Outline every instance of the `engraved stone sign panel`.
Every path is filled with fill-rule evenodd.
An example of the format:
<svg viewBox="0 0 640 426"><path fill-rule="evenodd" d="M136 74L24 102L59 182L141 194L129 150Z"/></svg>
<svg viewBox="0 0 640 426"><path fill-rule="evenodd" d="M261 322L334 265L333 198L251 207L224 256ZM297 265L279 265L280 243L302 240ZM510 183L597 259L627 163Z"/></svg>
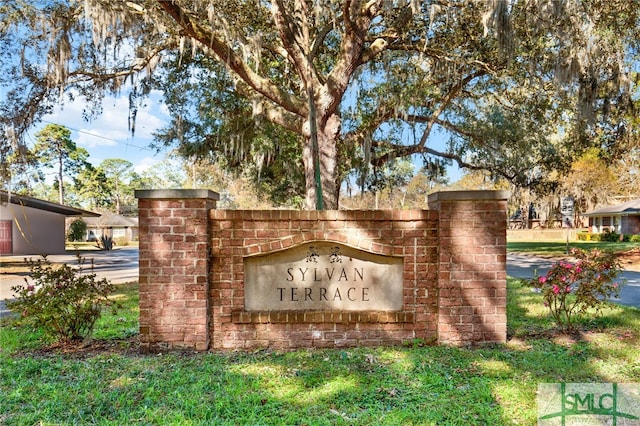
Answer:
<svg viewBox="0 0 640 426"><path fill-rule="evenodd" d="M378 255L335 243L317 242L302 245L267 255L244 258L245 294L245 311L291 310L398 311L402 309L403 281L403 258Z"/></svg>

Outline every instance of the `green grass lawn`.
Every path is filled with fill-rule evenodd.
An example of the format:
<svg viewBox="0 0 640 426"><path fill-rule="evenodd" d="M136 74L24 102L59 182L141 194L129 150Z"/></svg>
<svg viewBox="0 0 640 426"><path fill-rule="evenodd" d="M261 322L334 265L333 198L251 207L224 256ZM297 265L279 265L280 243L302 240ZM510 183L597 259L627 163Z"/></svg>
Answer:
<svg viewBox="0 0 640 426"><path fill-rule="evenodd" d="M48 347L37 331L16 329L6 320L0 331L0 425L65 425L69 424L128 425L354 425L504 425L536 423L536 391L539 382L640 382L640 309L613 307L594 320L584 319L580 324L584 331L578 338L556 335L542 305L540 297L518 281L509 280L508 331L510 340L507 344L472 349L440 346L421 346L417 341L404 347L316 350L207 353L178 352L142 355L137 352L137 285L121 286L117 296L125 306L117 315L106 314L97 325L93 347L74 349Z"/></svg>

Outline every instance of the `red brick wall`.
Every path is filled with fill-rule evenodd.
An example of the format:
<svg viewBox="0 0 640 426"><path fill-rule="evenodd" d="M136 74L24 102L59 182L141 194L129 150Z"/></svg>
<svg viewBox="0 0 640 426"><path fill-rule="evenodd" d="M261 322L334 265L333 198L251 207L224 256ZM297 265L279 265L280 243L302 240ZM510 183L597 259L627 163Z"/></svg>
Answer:
<svg viewBox="0 0 640 426"><path fill-rule="evenodd" d="M392 345L416 339L436 341L437 232L437 212L422 210L400 211L252 211L212 210L210 214L212 261L210 304L212 311L211 332L213 349L271 347L275 348ZM244 256L263 254L314 241L332 241L377 254L404 256L403 310L399 312L344 312L336 311L244 312Z"/></svg>
<svg viewBox="0 0 640 426"><path fill-rule="evenodd" d="M461 192L440 192L429 197L429 207L439 211L439 236L440 234L438 315L439 343L462 345L477 343L497 343L506 341L506 245L507 205L506 196L492 191L465 191Z"/></svg>
<svg viewBox="0 0 640 426"><path fill-rule="evenodd" d="M429 199L431 210L387 211L255 211L215 210L216 194L210 191L193 190L173 191L138 191L140 223L140 326L142 351L160 348L227 349L375 346L401 344L414 339L458 345L506 341L506 195L501 192L463 192L439 193ZM298 311L244 312L244 258L249 256L265 254L316 241L329 241L376 254L403 256L403 307L397 312Z"/></svg>
<svg viewBox="0 0 640 426"><path fill-rule="evenodd" d="M192 348L198 350L209 349L208 267L209 251L208 222L208 211L215 208L216 194L210 191L186 190L182 191L137 191L139 214L139 250L140 342L142 351L158 348Z"/></svg>

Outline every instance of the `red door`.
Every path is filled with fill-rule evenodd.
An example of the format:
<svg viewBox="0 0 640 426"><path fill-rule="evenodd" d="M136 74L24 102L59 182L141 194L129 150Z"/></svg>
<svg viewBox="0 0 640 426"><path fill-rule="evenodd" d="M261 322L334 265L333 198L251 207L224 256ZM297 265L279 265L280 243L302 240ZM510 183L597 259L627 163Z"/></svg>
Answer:
<svg viewBox="0 0 640 426"><path fill-rule="evenodd" d="M12 254L12 220L2 220L0 223L0 254Z"/></svg>

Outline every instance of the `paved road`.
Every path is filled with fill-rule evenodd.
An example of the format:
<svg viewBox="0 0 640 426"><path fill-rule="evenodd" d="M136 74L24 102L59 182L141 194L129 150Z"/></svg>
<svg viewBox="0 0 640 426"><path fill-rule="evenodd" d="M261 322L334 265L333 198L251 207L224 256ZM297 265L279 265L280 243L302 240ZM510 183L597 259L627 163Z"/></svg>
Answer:
<svg viewBox="0 0 640 426"><path fill-rule="evenodd" d="M138 281L138 248L123 247L112 251L97 251L88 253L83 256L87 259L94 258L94 271L99 278L104 277L115 283ZM549 269L553 262L552 260L516 253L509 253L507 257L507 274L512 277L521 278L532 278L536 272L540 275L544 274ZM633 271L627 270L621 276L628 281L622 289L620 296L615 302L640 308L640 271ZM12 297L11 286L24 283L24 277L18 276L0 277L0 317L7 314L4 300ZM53 255L48 258L53 262L62 262L71 265L78 264L75 255ZM23 260L24 256L16 256L15 257Z"/></svg>
<svg viewBox="0 0 640 426"><path fill-rule="evenodd" d="M512 277L517 278L532 278L535 274L544 275L554 262L553 260L517 253L508 253L507 258L507 274ZM620 275L620 278L626 280L626 284L621 289L619 298L612 299L613 302L640 308L640 271L626 270Z"/></svg>
<svg viewBox="0 0 640 426"><path fill-rule="evenodd" d="M85 260L83 268L88 273L95 273L98 278L106 278L110 281L115 284L127 282L133 282L138 280L138 251L137 247L120 247L111 251L97 251L83 252L82 255ZM9 299L14 295L10 287L20 284L24 284L24 279L27 274L21 275L0 275L0 317L4 316L8 314L4 301L5 299ZM75 254L64 254L62 255L51 255L47 258L53 263L65 263L72 266L77 265L78 261ZM3 259L10 260L14 258L18 260L22 260L26 257L36 260L38 256L23 256L2 256ZM93 259L93 270L91 270L91 259Z"/></svg>

